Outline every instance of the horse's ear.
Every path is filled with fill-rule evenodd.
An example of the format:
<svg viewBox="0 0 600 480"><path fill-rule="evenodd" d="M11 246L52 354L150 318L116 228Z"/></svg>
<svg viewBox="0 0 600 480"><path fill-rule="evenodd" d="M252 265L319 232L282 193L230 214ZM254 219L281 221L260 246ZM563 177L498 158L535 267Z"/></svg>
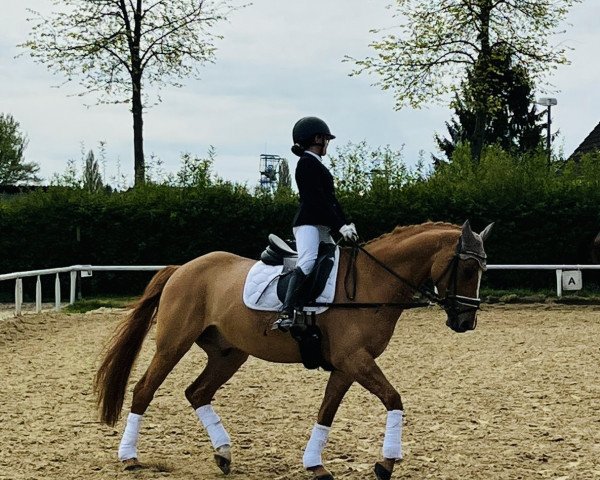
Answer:
<svg viewBox="0 0 600 480"><path fill-rule="evenodd" d="M489 235L491 231L494 224L494 222L491 222L480 234L480 238L481 236L482 241L485 241Z"/></svg>
<svg viewBox="0 0 600 480"><path fill-rule="evenodd" d="M470 233L472 236L472 231L469 220L466 220L462 226L462 232L463 236L469 236Z"/></svg>

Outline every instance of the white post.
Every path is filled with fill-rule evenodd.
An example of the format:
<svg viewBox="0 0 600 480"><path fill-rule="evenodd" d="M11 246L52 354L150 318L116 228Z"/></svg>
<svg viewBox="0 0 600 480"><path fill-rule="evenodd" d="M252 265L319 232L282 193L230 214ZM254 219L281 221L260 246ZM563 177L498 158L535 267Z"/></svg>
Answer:
<svg viewBox="0 0 600 480"><path fill-rule="evenodd" d="M22 310L23 289L22 282L22 278L18 278L16 279L15 290L15 315L20 317Z"/></svg>
<svg viewBox="0 0 600 480"><path fill-rule="evenodd" d="M70 297L69 304L71 305L75 303L76 295L76 289L77 271L71 271L70 274Z"/></svg>
<svg viewBox="0 0 600 480"><path fill-rule="evenodd" d="M55 279L55 308L53 308L57 311L60 310L61 306L61 287L60 282L59 273L57 273Z"/></svg>
<svg viewBox="0 0 600 480"><path fill-rule="evenodd" d="M42 309L42 293L41 280L39 275L37 276L36 287L36 313L40 313Z"/></svg>
<svg viewBox="0 0 600 480"><path fill-rule="evenodd" d="M558 269L556 270L557 290L557 296L559 299L562 295L562 269Z"/></svg>

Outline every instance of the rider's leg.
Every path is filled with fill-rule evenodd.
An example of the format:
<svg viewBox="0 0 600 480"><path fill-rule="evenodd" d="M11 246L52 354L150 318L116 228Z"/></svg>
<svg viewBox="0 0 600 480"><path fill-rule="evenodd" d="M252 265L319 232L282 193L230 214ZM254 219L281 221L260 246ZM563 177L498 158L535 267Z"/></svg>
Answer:
<svg viewBox="0 0 600 480"><path fill-rule="evenodd" d="M317 226L309 225L303 225L293 229L296 240L296 245L298 253L298 260L295 268L291 275L282 309L279 318L275 324L280 330L287 331L294 325L294 311L298 304L298 295L300 288L306 277L312 270L317 260L320 237L320 231Z"/></svg>

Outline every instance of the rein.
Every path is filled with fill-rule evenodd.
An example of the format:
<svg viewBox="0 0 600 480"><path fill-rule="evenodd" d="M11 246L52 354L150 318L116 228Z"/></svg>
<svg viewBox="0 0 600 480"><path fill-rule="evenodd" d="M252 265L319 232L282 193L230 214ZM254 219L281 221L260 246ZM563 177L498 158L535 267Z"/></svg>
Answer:
<svg viewBox="0 0 600 480"><path fill-rule="evenodd" d="M311 302L306 306L315 307L354 308L379 308L392 307L406 309L429 307L433 303L443 306L444 300L437 295L434 291L423 286L415 286L412 282L408 281L371 254L358 244L354 242L350 257L350 262L345 276L344 283L346 291L346 295L349 300L354 300L356 293L356 258L359 250L363 253L378 265L389 273L398 280L406 285L413 290L419 292L429 300L428 302L391 302L365 303L345 302L339 303ZM347 290L350 277L352 280L352 294Z"/></svg>
<svg viewBox="0 0 600 480"><path fill-rule="evenodd" d="M418 286L401 276L374 256L361 246L354 242L350 258L350 263L348 267L344 281L347 299L354 300L356 293L356 258L359 250L374 262L402 283L427 298L429 302L398 302L360 303L351 302L337 303L313 302L306 306L342 308L380 308L389 307L407 309L426 307L436 304L443 308L448 314L455 315L470 311L480 309L481 299L457 295L457 287L458 261L464 255L480 261L480 256L472 252L462 252L462 239L459 239L455 254L439 278L438 282L448 274L451 276L446 295L443 299L432 289L425 286ZM349 278L352 278L352 293L348 291ZM453 293L448 293L451 289Z"/></svg>
<svg viewBox="0 0 600 480"><path fill-rule="evenodd" d="M440 281L448 274L452 275L448 286L448 290L453 289L452 295L447 292L445 297L441 298L435 291L424 286L416 286L411 282L402 277L359 245L355 244L354 248L359 249L372 260L389 273L406 285L425 296L429 301L429 303L414 303L404 304L409 306L403 308L416 308L422 306L428 306L432 303L439 305L449 314L458 315L465 312L479 309L481 304L480 298L467 297L457 294L458 283L457 279L459 259L463 256L467 257L474 258L479 262L484 259L479 255L473 252L463 252L462 247L462 236L457 243L456 251L452 259L444 270L442 274L434 284ZM403 304L389 304L399 306Z"/></svg>
<svg viewBox="0 0 600 480"><path fill-rule="evenodd" d="M435 303L440 305L443 303L443 299L438 296L433 290L428 288L424 286L415 286L414 284L398 274L393 270L378 259L361 246L355 243L354 248L359 250L362 252L373 261L401 282L407 286L415 291L420 293L427 298L430 302ZM450 263L448 267L450 269Z"/></svg>

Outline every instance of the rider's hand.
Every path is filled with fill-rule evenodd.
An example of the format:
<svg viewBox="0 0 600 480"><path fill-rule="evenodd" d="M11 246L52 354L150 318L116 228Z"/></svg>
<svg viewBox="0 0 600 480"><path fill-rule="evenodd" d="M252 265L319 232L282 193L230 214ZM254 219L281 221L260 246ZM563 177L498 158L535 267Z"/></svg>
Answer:
<svg viewBox="0 0 600 480"><path fill-rule="evenodd" d="M358 240L358 236L355 225L352 223L344 225L339 230L345 240L350 241L356 241Z"/></svg>

